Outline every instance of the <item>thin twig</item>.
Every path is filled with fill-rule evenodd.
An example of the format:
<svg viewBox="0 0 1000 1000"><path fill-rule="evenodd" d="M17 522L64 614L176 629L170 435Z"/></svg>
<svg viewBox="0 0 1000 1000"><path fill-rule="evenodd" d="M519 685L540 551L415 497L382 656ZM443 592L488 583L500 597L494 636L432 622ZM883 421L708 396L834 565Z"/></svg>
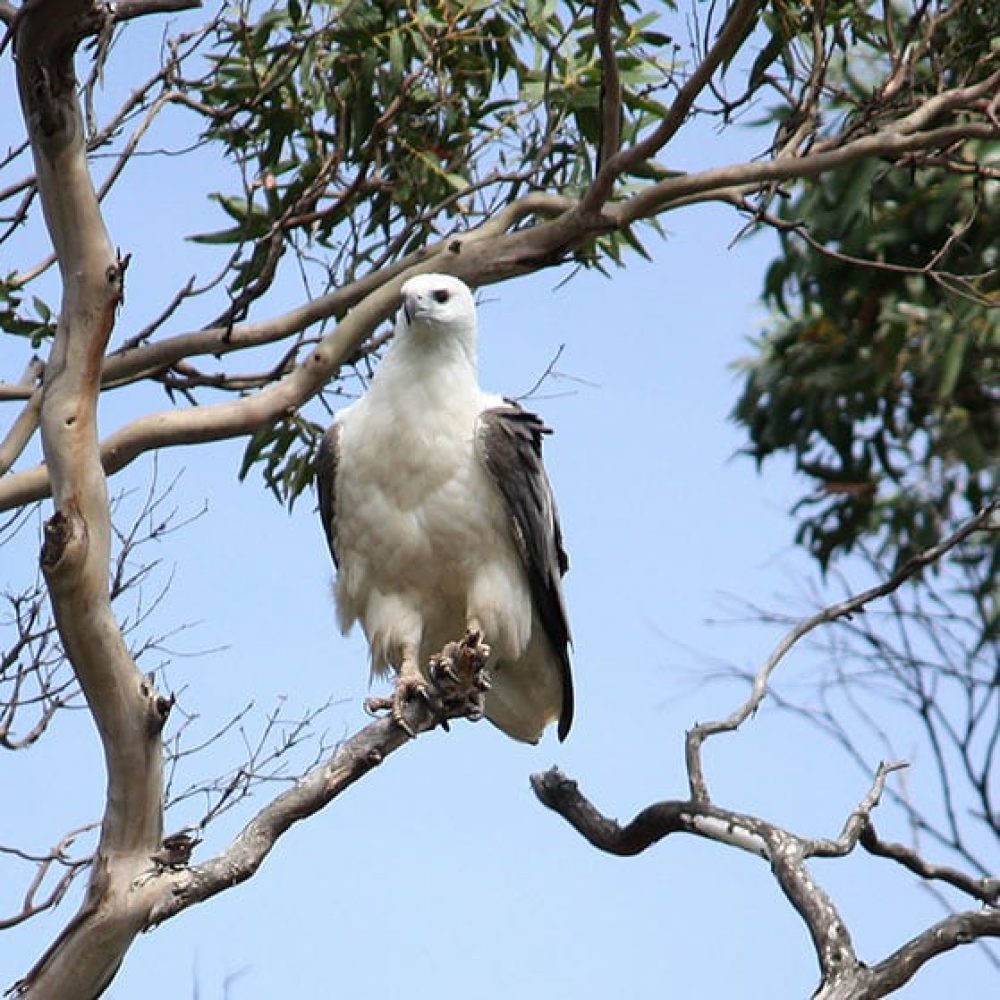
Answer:
<svg viewBox="0 0 1000 1000"><path fill-rule="evenodd" d="M801 622L783 638L754 679L750 696L737 710L724 720L695 725L687 734L685 751L692 798L696 801L708 801L709 797L701 762L700 749L705 740L711 736L736 730L760 705L767 693L769 679L786 654L806 635L819 626L863 610L868 603L892 593L927 566L932 565L951 549L979 530L996 530L998 526L991 525L993 516L1000 508L1000 500L994 500L949 537L909 559L890 579L857 595L829 606Z"/></svg>

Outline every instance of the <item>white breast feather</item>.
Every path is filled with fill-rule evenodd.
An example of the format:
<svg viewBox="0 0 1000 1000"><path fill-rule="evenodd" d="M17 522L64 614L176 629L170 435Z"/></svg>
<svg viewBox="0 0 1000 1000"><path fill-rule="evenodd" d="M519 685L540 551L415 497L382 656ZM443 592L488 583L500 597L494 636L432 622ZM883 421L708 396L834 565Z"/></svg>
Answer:
<svg viewBox="0 0 1000 1000"><path fill-rule="evenodd" d="M396 658L401 642L412 642L419 647L421 662L463 632L471 615L480 621L498 657L517 659L524 650L531 633L531 596L511 536L508 516L501 497L476 456L475 435L479 413L502 402L501 398L481 391L473 379L465 377L420 379L417 372L409 378L385 379L337 417L341 425L337 502L337 548L341 563L336 589L340 627L345 631L360 620L372 650L372 671L382 673Z"/></svg>

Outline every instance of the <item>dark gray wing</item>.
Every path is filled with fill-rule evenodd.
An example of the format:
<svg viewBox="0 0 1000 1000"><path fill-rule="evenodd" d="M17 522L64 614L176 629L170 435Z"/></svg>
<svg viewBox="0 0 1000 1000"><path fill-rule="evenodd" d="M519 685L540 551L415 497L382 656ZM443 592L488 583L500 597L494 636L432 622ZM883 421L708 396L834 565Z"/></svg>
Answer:
<svg viewBox="0 0 1000 1000"><path fill-rule="evenodd" d="M480 416L479 431L481 450L486 466L504 497L523 564L527 573L535 609L562 669L563 701L558 727L560 741L566 737L573 719L574 701L569 655L570 633L560 580L568 568L568 557L563 547L560 523L550 484L542 462L542 438L551 431L538 416L508 400L507 405L486 410Z"/></svg>
<svg viewBox="0 0 1000 1000"><path fill-rule="evenodd" d="M335 567L339 567L335 546L335 482L339 456L340 425L334 422L323 435L318 450L316 461L316 477L320 517Z"/></svg>

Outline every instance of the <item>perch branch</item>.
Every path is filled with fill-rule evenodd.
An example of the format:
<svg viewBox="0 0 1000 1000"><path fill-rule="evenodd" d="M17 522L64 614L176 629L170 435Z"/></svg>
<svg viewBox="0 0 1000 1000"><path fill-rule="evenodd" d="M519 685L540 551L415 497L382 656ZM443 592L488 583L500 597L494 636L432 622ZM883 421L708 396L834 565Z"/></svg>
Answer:
<svg viewBox="0 0 1000 1000"><path fill-rule="evenodd" d="M402 711L405 728L388 717L376 720L336 747L333 753L260 810L245 826L229 846L213 858L200 864L174 870L155 866L138 880L134 890L142 896L146 930L150 929L184 910L250 878L259 868L282 835L294 824L313 815L383 762L386 758L419 734L447 724L452 719L475 717L474 709L461 692L446 690L440 677L435 683L441 701L433 707L423 700L415 698L404 704Z"/></svg>

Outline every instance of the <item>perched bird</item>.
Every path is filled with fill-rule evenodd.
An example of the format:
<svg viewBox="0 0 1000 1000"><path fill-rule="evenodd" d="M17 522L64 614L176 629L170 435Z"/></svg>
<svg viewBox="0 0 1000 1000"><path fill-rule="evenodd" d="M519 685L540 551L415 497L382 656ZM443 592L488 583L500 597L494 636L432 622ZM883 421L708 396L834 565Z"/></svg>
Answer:
<svg viewBox="0 0 1000 1000"><path fill-rule="evenodd" d="M394 668L398 673L392 704L397 721L405 700L427 688L428 658L468 631L481 633L490 650L485 715L514 739L536 743L547 724L557 720L559 739L566 737L573 718L573 692L569 658L570 634L560 581L568 566L555 504L542 461L541 442L548 429L537 416L501 396L482 391L477 378L477 311L471 290L455 276L423 273L404 282L393 340L363 397L339 412L322 439L316 466L321 516L337 572L335 594L340 628L345 633L359 620L369 643L373 677Z"/></svg>

